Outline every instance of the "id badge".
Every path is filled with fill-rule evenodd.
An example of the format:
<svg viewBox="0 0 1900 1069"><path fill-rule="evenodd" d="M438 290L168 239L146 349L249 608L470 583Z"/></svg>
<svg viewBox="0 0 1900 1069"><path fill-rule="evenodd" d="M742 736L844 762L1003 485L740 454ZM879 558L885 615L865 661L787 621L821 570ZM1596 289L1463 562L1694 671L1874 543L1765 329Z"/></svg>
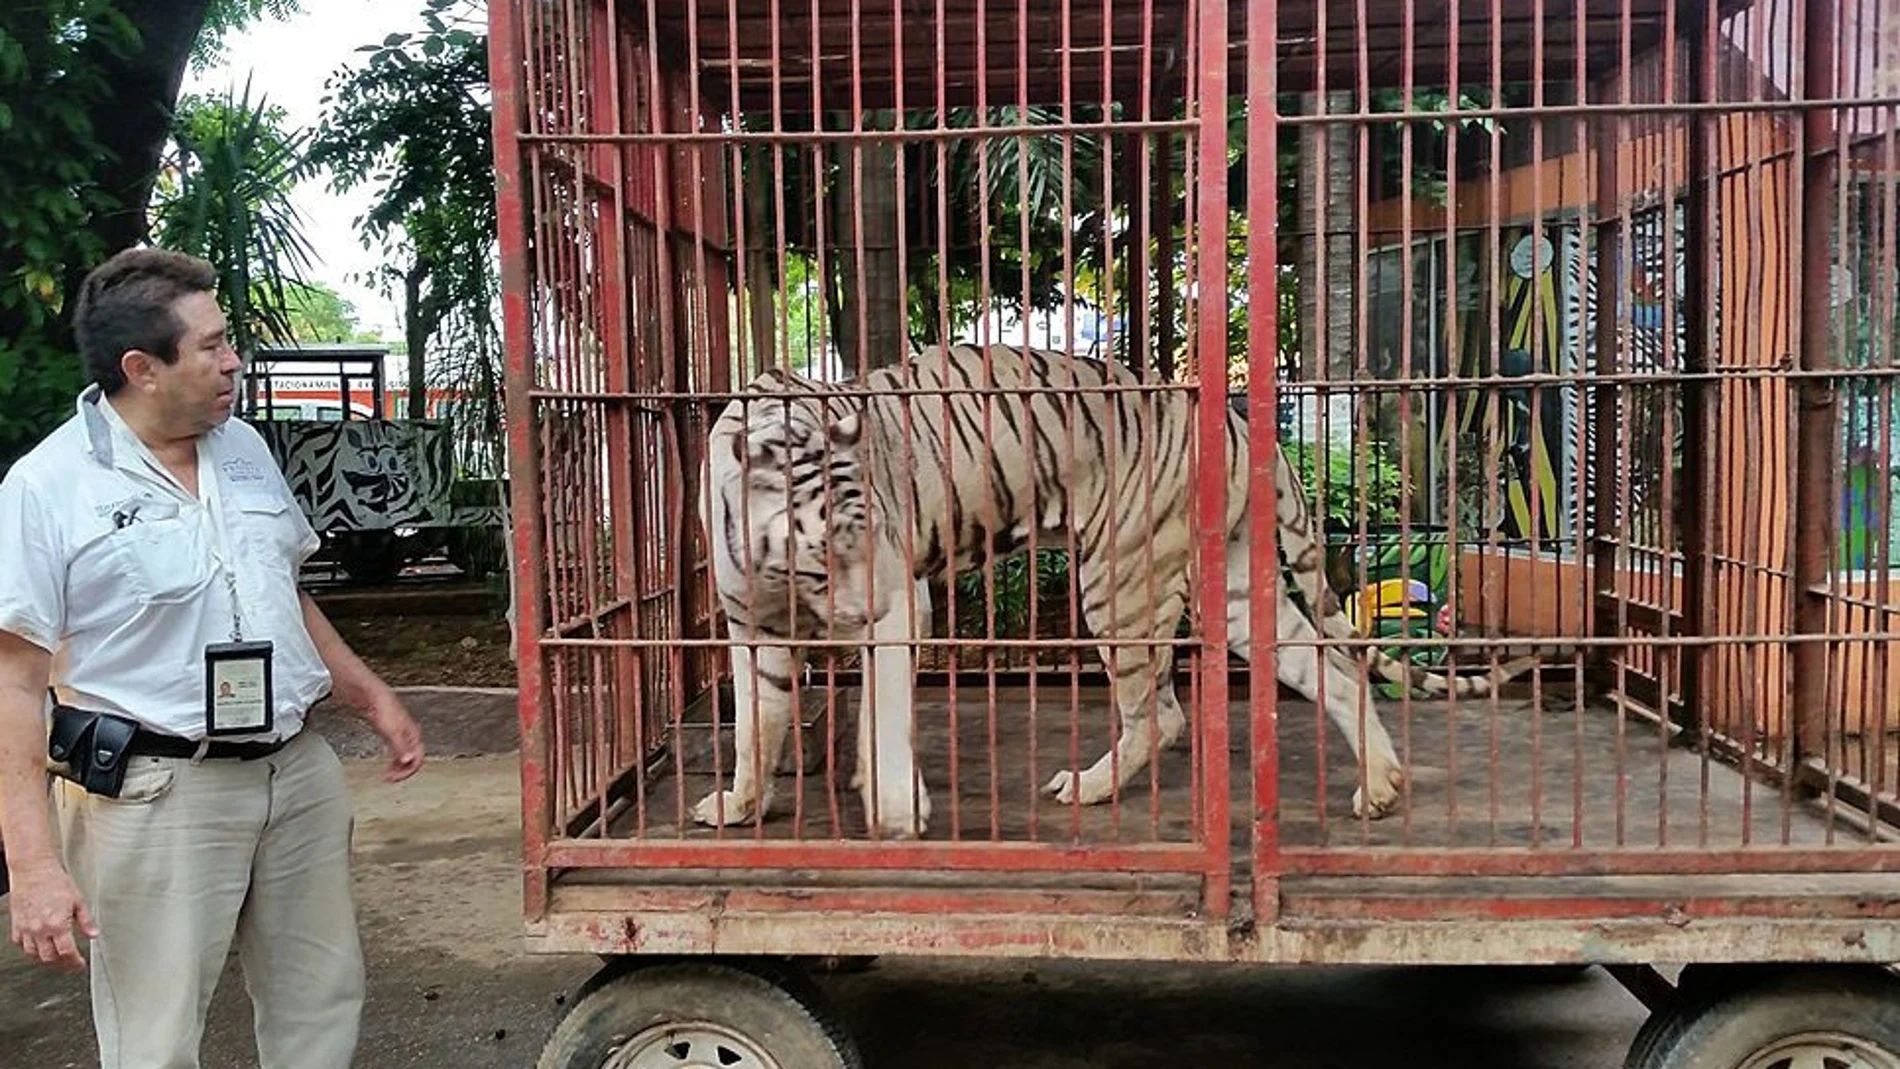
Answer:
<svg viewBox="0 0 1900 1069"><path fill-rule="evenodd" d="M271 643L266 640L208 645L205 650L206 672L205 729L208 737L267 733L273 727L274 707L272 700Z"/></svg>

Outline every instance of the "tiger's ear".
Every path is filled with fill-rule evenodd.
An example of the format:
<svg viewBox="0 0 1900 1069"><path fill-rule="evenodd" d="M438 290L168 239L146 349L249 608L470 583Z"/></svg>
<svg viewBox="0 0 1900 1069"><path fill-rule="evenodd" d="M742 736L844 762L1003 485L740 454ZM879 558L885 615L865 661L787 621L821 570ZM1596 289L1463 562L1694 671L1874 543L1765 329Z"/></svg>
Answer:
<svg viewBox="0 0 1900 1069"><path fill-rule="evenodd" d="M828 431L830 440L834 446L848 448L856 445L860 437L862 429L862 419L860 413L853 413L830 424Z"/></svg>

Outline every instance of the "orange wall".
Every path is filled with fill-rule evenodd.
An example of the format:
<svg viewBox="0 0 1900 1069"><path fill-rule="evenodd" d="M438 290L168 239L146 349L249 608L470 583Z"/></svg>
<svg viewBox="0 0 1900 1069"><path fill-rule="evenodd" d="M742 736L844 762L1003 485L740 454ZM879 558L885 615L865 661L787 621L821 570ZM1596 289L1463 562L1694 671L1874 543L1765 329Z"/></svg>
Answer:
<svg viewBox="0 0 1900 1069"><path fill-rule="evenodd" d="M1792 611L1786 578L1719 566L1706 598L1710 618L1703 633L1719 636L1766 635L1769 640L1751 645L1721 645L1703 655L1705 717L1719 730L1740 738L1750 716L1762 737L1779 738L1786 730L1789 645L1772 637L1787 634ZM1460 556L1458 588L1462 625L1495 633L1539 638L1561 646L1563 639L1591 635L1589 593L1596 589L1593 564L1524 554L1492 555L1482 549L1465 549ZM1837 732L1900 731L1900 637L1892 639L1835 643L1830 660L1829 712ZM1900 578L1893 582L1895 598L1889 599L1884 581L1861 578L1841 580L1839 594L1888 606L1877 611L1839 601L1829 628L1836 634L1891 632L1900 613ZM1671 577L1666 594L1655 570L1620 570L1616 587L1635 603L1680 611L1684 594L1680 577ZM1629 650L1624 664L1646 674L1655 670L1654 648ZM1686 632L1695 629L1689 621L1679 626Z"/></svg>
<svg viewBox="0 0 1900 1069"><path fill-rule="evenodd" d="M1788 380L1732 378L1686 387L1703 414L1706 436L1700 444L1705 487L1706 548L1714 573L1704 595L1707 630L1713 634L1777 636L1790 631L1792 398ZM1712 191L1710 270L1721 314L1706 354L1712 367L1738 370L1787 367L1796 362L1798 239L1791 129L1784 119L1756 112L1713 117L1704 126L1717 176ZM1525 560L1487 561L1468 553L1460 587L1472 623L1504 624L1511 632L1549 636L1587 634L1589 606L1578 581L1592 579L1588 564ZM1513 169L1497 179L1458 182L1449 215L1459 230L1529 222L1562 211L1592 213L1597 193L1595 154L1587 151ZM1703 694L1716 723L1732 731L1752 717L1760 730L1780 730L1789 715L1789 646L1770 642L1750 647L1723 646L1703 657ZM1656 204L1665 191L1682 192L1687 178L1687 133L1674 129L1636 136L1618 145L1615 197L1623 207ZM1877 709L1886 725L1900 724L1900 681L1887 687L1861 667L1870 660L1900 668L1890 644L1877 654L1859 646L1837 649L1836 699L1854 725ZM1615 587L1638 601L1661 602L1665 595L1658 577L1624 573ZM1447 209L1415 201L1408 223L1420 238L1444 231ZM1382 202L1367 208L1368 230L1392 233L1403 220L1399 202ZM1672 582L1668 598L1680 605L1680 582ZM1486 582L1494 596L1480 602Z"/></svg>

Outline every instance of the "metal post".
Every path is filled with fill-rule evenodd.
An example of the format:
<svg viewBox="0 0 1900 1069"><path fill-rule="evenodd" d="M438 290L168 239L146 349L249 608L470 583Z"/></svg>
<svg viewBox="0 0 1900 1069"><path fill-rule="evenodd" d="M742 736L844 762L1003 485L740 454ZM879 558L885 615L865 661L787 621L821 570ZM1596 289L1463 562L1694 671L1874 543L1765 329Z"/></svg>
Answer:
<svg viewBox="0 0 1900 1069"><path fill-rule="evenodd" d="M1829 608L1825 588L1832 569L1836 508L1836 384L1832 378L1803 377L1796 384L1794 572L1795 586L1794 626L1797 636L1820 635L1828 631ZM1833 195L1838 164L1834 126L1836 115L1831 109L1807 108L1802 119L1801 275L1799 365L1805 371L1823 371L1833 366L1828 317L1833 238ZM1832 642L1796 642L1792 656L1795 765L1824 755L1828 699L1827 678ZM1827 99L1835 92L1835 0L1805 0L1803 39L1804 99Z"/></svg>
<svg viewBox="0 0 1900 1069"><path fill-rule="evenodd" d="M541 566L546 550L541 523L544 498L540 485L534 409L529 393L535 383L528 290L529 285L527 192L524 154L518 136L524 112L521 64L525 52L518 13L512 5L496 3L489 10L490 69L492 82L505 375L504 400L507 424L513 559L519 562L512 577L521 741L524 915L531 923L546 917L549 881L544 854L553 823L552 775L549 712L551 708L539 639L545 625L546 579Z"/></svg>
<svg viewBox="0 0 1900 1069"><path fill-rule="evenodd" d="M1249 565L1251 646L1249 664L1264 667L1278 661L1278 501L1274 501L1278 440L1278 332L1277 243L1274 227L1255 225L1248 231L1248 397L1250 414L1247 441L1251 554ZM1256 923L1271 924L1280 914L1280 805L1277 683L1270 671L1250 675L1253 859L1252 907ZM1276 100L1278 4L1273 0L1251 0L1247 14L1248 214L1252 220L1275 220L1278 214L1277 159L1279 128Z"/></svg>
<svg viewBox="0 0 1900 1069"><path fill-rule="evenodd" d="M1619 157L1624 141L1619 135L1622 120L1606 117L1596 121L1595 180L1596 275L1595 344L1591 370L1598 376L1615 376L1620 363L1618 313L1627 283L1618 274L1623 237L1619 220ZM1616 568L1618 555L1613 533L1618 480L1625 477L1619 468L1617 409L1621 387L1609 382L1591 388L1595 427L1594 450L1592 593L1589 614L1591 636L1606 637L1618 634ZM1615 655L1615 646L1597 647L1591 656L1598 672L1606 671Z"/></svg>
<svg viewBox="0 0 1900 1069"><path fill-rule="evenodd" d="M1228 186L1227 180L1228 12L1224 3L1209 3L1200 12L1196 101L1202 126L1197 133L1200 173L1196 204L1198 315L1195 404L1197 419L1195 508L1197 512L1200 595L1205 640L1201 664L1200 707L1196 710L1205 764L1207 859L1204 909L1209 917L1225 918L1230 910L1229 687L1225 661L1227 650L1225 539L1223 528L1228 490L1225 469L1227 394L1226 372Z"/></svg>
<svg viewBox="0 0 1900 1069"><path fill-rule="evenodd" d="M1712 279L1706 262L1712 236L1709 215L1711 171L1709 118L1693 111L1683 116L1687 124L1686 165L1687 189L1684 204L1685 284L1681 310L1687 327L1682 355L1682 370L1692 378L1680 385L1682 404L1682 488L1677 497L1675 523L1683 549L1682 597L1679 608L1682 630L1688 634L1708 634L1703 595L1712 532L1707 525L1706 503L1712 488L1705 451L1709 380L1700 376L1708 370L1708 336L1713 306ZM1680 655L1680 707L1669 702L1667 670L1660 672L1661 712L1693 735L1699 733L1703 714L1700 684L1704 650L1684 648ZM1699 5L1687 14L1691 101L1698 104L1714 99L1714 70L1710 37L1715 27L1705 6ZM1664 614L1665 630L1670 626L1669 614Z"/></svg>

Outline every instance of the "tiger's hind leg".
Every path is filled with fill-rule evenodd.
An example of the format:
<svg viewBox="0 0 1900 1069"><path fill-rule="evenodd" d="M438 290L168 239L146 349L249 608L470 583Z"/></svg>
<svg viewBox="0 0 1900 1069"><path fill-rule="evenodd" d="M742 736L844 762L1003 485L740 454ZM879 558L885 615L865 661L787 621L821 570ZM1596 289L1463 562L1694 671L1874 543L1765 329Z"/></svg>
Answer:
<svg viewBox="0 0 1900 1069"><path fill-rule="evenodd" d="M1310 645L1278 645L1275 676L1309 700L1323 705L1330 719L1346 738L1357 763L1364 763L1361 781L1353 796L1354 816L1383 817L1400 801L1404 769L1375 705L1367 698L1362 707L1360 681L1345 666L1351 663L1341 650ZM1243 660L1252 660L1248 542L1243 538L1228 543L1226 595L1229 651ZM1288 596L1286 583L1277 584L1277 629L1281 640L1309 644L1321 636L1310 619Z"/></svg>
<svg viewBox="0 0 1900 1069"><path fill-rule="evenodd" d="M1141 644L1099 647L1104 664L1108 665L1119 714L1119 737L1114 746L1078 776L1072 769L1059 770L1043 788L1059 802L1091 805L1106 800L1129 783L1161 749L1171 747L1184 731L1186 719L1171 681L1172 647L1165 643L1172 638L1185 607L1188 550L1185 541L1163 557L1161 547L1155 547L1151 585L1147 547L1123 550L1115 563L1112 587L1107 561L1086 558L1079 569L1084 614L1092 633L1105 638L1141 640Z"/></svg>

